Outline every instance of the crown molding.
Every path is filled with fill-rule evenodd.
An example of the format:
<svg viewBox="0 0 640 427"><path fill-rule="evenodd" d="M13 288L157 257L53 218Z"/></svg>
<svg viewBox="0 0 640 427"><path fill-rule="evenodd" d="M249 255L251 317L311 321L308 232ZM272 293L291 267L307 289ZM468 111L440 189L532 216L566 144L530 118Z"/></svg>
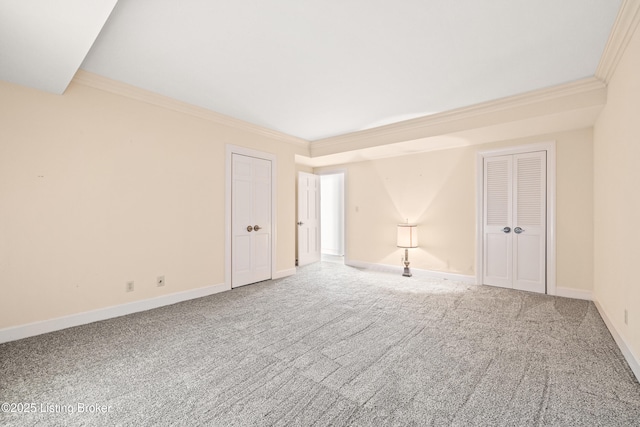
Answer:
<svg viewBox="0 0 640 427"><path fill-rule="evenodd" d="M561 85L537 90L457 109L356 132L318 140L311 142L311 157L313 157L366 148L392 143L445 134L540 116L604 104L606 100L606 86L603 81L595 77L591 77Z"/></svg>
<svg viewBox="0 0 640 427"><path fill-rule="evenodd" d="M608 84L614 73L616 68L640 21L640 0L623 0L615 22L595 73L595 76L599 78Z"/></svg>
<svg viewBox="0 0 640 427"><path fill-rule="evenodd" d="M303 139L218 113L142 89L95 74L79 69L71 82L122 96L128 98L196 117L230 127L291 144L308 150L310 143Z"/></svg>
<svg viewBox="0 0 640 427"><path fill-rule="evenodd" d="M444 134L486 126L500 122L518 120L524 118L601 104L606 101L606 86L602 80L592 77L569 83L444 112L365 130L309 142L305 140L199 107L79 69L71 82L189 115L291 144L306 150L310 158L372 147L419 138Z"/></svg>

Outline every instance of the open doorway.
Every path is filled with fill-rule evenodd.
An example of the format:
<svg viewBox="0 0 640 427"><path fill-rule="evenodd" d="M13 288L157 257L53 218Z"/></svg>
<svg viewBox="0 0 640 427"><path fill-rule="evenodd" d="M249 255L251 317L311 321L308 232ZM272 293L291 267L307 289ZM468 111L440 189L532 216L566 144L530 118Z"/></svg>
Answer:
<svg viewBox="0 0 640 427"><path fill-rule="evenodd" d="M345 251L345 178L344 172L333 172L327 174L321 175L321 183L320 187L321 191L321 257L323 261L344 263Z"/></svg>

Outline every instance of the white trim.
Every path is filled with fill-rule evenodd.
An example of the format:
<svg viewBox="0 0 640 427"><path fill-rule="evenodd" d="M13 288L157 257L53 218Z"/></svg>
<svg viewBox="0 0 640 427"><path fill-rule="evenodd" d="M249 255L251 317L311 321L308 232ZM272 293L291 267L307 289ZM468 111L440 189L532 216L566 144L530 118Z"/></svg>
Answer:
<svg viewBox="0 0 640 427"><path fill-rule="evenodd" d="M230 289L225 283L169 294L151 298L89 311L37 322L6 328L0 330L0 343L13 341L33 336L104 320L153 309L226 291Z"/></svg>
<svg viewBox="0 0 640 427"><path fill-rule="evenodd" d="M411 267L411 271L414 276L418 278L421 277L436 278L464 283L465 284L476 285L476 278L473 276L429 270L419 269ZM403 274L404 266L396 266L385 264L370 263L366 262L353 260L347 262L345 259L345 265L356 268L382 272Z"/></svg>
<svg viewBox="0 0 640 427"><path fill-rule="evenodd" d="M146 103L189 115L234 128L243 130L280 141L289 143L309 150L310 143L303 139L270 129L184 102L117 81L79 69L71 82L82 85Z"/></svg>
<svg viewBox="0 0 640 427"><path fill-rule="evenodd" d="M595 73L596 77L601 79L608 84L614 74L618 64L624 53L640 21L640 2L632 0L624 0L620 7L616 20L610 34L606 45Z"/></svg>
<svg viewBox="0 0 640 427"><path fill-rule="evenodd" d="M329 249L327 249L320 253L323 255L327 255L339 257L344 257L344 253L339 253L341 252ZM344 252L343 250L342 252Z"/></svg>
<svg viewBox="0 0 640 427"><path fill-rule="evenodd" d="M561 287L556 287L556 292L555 296L569 298L584 300L589 300L589 301L593 300L592 293L591 291L582 290L578 289Z"/></svg>
<svg viewBox="0 0 640 427"><path fill-rule="evenodd" d="M546 142L506 147L501 149L478 151L477 155L476 178L476 216L477 220L476 227L476 280L478 284L482 284L483 270L483 202L484 158L490 157L539 151L547 151L547 229L546 244L547 248L546 265L546 293L550 295L557 295L556 282L556 141Z"/></svg>
<svg viewBox="0 0 640 427"><path fill-rule="evenodd" d="M271 175L271 214L272 224L271 247L271 278L273 279L276 272L277 226L277 156L271 153L264 152L230 144L226 144L225 167L225 283L231 288L231 265L232 260L231 241L231 214L232 206L231 202L232 192L232 178L231 174L232 154L238 154L268 160L272 162Z"/></svg>
<svg viewBox="0 0 640 427"><path fill-rule="evenodd" d="M633 354L630 348L622 336L620 335L604 309L597 300L593 301L603 320L621 351L626 361L638 380L640 382L640 358Z"/></svg>
<svg viewBox="0 0 640 427"><path fill-rule="evenodd" d="M291 269L276 271L273 275L272 280L274 280L294 275L298 272L296 268L291 268Z"/></svg>

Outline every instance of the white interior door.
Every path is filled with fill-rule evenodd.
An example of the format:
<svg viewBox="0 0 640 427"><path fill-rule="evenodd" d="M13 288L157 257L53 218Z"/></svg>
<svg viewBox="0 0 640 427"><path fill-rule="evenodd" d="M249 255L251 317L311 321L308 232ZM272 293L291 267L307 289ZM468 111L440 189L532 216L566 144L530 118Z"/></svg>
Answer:
<svg viewBox="0 0 640 427"><path fill-rule="evenodd" d="M485 158L484 168L483 283L491 285L542 293L546 293L546 151Z"/></svg>
<svg viewBox="0 0 640 427"><path fill-rule="evenodd" d="M231 287L237 287L271 278L271 235L272 231L271 216L271 161L233 153L232 158L232 194L231 198L232 210L231 226L232 230L232 268Z"/></svg>
<svg viewBox="0 0 640 427"><path fill-rule="evenodd" d="M298 265L300 266L319 261L321 256L320 225L320 176L303 172L299 172L298 179Z"/></svg>

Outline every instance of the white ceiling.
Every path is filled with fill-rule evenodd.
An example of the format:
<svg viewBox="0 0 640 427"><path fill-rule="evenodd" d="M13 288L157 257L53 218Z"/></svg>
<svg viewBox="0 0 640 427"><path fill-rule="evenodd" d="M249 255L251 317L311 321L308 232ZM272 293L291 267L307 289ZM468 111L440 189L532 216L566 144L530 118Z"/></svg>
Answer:
<svg viewBox="0 0 640 427"><path fill-rule="evenodd" d="M232 1L196 0L123 0L118 2L80 67L84 70L261 126L312 141L578 80L594 75L622 0L340 0L236 0ZM57 93L70 82L68 69L77 69L84 46L93 44L98 21L109 12L115 0L4 1L0 3L0 78ZM51 27L58 38L50 38ZM63 53L50 53L53 47Z"/></svg>

